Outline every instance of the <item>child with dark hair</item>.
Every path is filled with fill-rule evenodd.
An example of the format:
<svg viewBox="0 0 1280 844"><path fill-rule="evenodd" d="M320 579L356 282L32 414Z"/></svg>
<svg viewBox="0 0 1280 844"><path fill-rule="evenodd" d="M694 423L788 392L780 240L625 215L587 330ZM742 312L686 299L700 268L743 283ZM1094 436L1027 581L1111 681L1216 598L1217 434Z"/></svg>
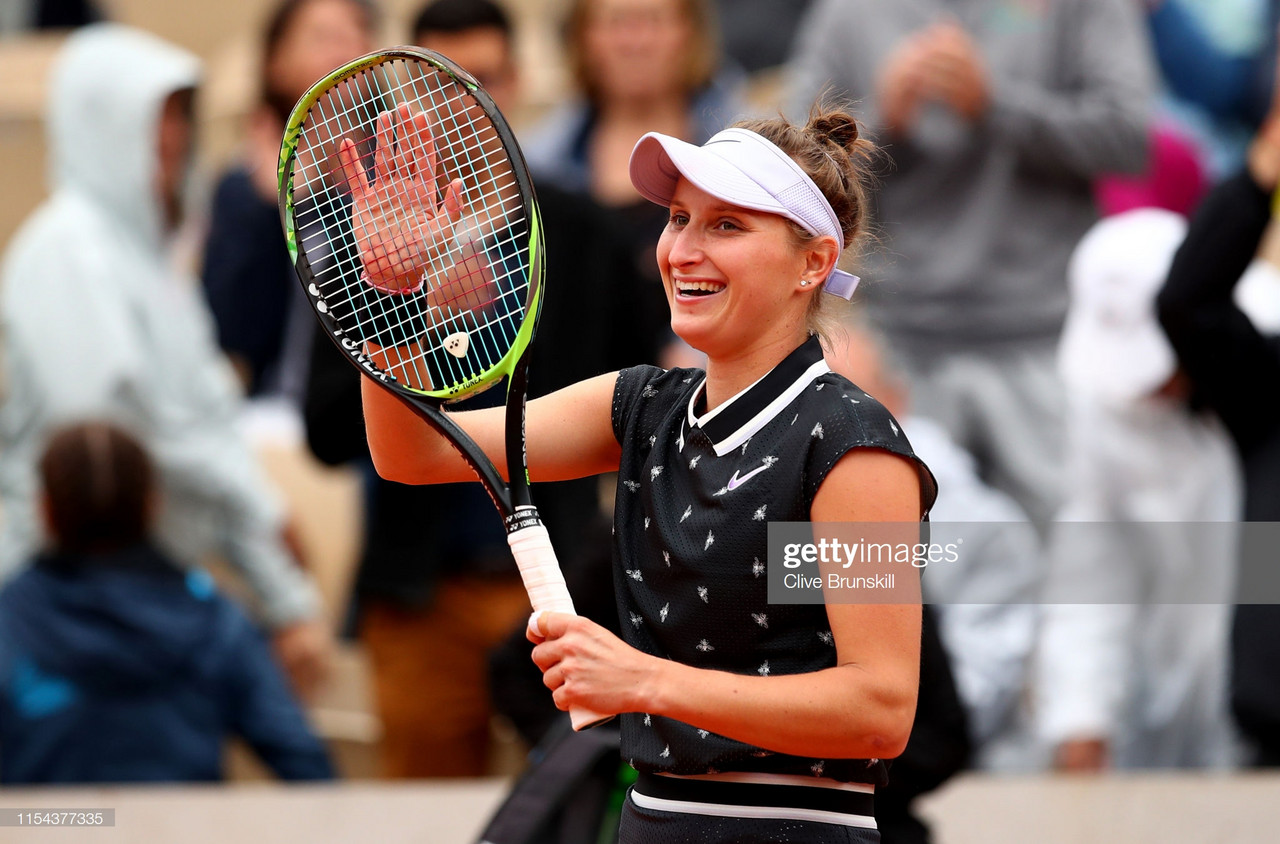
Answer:
<svg viewBox="0 0 1280 844"><path fill-rule="evenodd" d="M153 467L143 448L125 431L104 423L85 423L54 433L40 462L41 512L49 535L44 552L0 592L0 784L220 780L223 741L234 734L246 740L272 770L285 779L327 779L334 776L326 750L308 726L263 637L236 605L217 593L207 573L181 570L148 541L159 500Z"/></svg>

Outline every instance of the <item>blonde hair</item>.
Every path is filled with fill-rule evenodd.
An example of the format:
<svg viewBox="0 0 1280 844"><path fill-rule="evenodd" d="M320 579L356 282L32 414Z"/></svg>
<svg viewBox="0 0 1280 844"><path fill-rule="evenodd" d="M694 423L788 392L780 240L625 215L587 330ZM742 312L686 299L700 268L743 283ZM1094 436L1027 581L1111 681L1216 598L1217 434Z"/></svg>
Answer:
<svg viewBox="0 0 1280 844"><path fill-rule="evenodd" d="M814 182L836 213L845 243L845 251L839 260L854 260L870 236L869 199L877 148L871 141L861 137L855 117L843 106L819 103L813 106L804 125L795 124L783 117L746 119L734 125L761 135L788 154ZM839 297L815 294L811 297L805 323L811 333L819 335L827 346L845 320L850 309L849 304ZM791 227L799 245L809 244L816 237L793 222Z"/></svg>

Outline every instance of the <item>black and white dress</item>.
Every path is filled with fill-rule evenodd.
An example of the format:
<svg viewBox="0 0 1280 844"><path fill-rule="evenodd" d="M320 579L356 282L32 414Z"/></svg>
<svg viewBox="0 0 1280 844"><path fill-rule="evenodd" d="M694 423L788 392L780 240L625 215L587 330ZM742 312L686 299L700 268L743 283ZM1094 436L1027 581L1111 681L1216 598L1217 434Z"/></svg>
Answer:
<svg viewBox="0 0 1280 844"><path fill-rule="evenodd" d="M929 470L916 457L896 421L880 403L827 367L817 338L811 338L757 382L709 413L703 411L705 375L701 370L636 367L619 373L612 410L614 431L622 448L614 522L615 579L624 640L643 652L697 667L743 674L796 674L835 666L834 639L824 606L768 604L765 572L767 525L769 521L809 521L812 502L827 473L851 449L870 446L913 459L920 467L923 513L931 506L937 490ZM640 713L621 715L623 756L642 774L633 799L658 790L668 792L674 779L652 775L713 776L773 789L779 782L841 787L833 789L783 789L801 802L799 817L841 824L839 814L870 815L870 791L887 781L887 765L880 760L804 758L771 752L660 716Z"/></svg>

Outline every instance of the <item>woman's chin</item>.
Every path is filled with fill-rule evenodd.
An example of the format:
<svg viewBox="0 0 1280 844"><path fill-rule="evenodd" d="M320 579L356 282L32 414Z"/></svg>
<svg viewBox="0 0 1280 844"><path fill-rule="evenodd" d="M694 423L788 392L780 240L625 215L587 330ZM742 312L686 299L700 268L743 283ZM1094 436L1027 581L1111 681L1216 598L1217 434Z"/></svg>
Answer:
<svg viewBox="0 0 1280 844"><path fill-rule="evenodd" d="M715 321L701 320L691 320L681 321L673 318L672 325L673 333L688 346L707 357L714 358L722 356L730 342L723 329L724 325L717 325Z"/></svg>

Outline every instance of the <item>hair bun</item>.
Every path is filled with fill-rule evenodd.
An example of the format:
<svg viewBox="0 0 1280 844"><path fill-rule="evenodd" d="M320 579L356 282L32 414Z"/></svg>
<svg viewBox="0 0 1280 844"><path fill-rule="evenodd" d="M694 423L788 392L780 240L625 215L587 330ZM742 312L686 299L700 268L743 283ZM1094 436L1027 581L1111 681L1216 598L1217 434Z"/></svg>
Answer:
<svg viewBox="0 0 1280 844"><path fill-rule="evenodd" d="M844 149L849 149L855 145L859 138L859 132L856 120L847 112L833 109L823 111L812 116L809 124L809 128L818 140L824 140L832 142Z"/></svg>

